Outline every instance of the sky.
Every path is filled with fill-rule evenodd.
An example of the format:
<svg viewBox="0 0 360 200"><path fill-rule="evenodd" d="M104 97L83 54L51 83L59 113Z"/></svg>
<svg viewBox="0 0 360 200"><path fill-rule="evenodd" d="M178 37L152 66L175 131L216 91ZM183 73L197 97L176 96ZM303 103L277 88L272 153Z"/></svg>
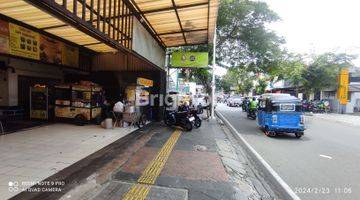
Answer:
<svg viewBox="0 0 360 200"><path fill-rule="evenodd" d="M360 56L360 0L263 0L280 16L281 21L269 25L269 28L277 32L279 35L284 37L286 41L285 47L290 51L296 53L319 54L330 51L340 53L357 54ZM360 67L360 57L354 61L356 66Z"/></svg>

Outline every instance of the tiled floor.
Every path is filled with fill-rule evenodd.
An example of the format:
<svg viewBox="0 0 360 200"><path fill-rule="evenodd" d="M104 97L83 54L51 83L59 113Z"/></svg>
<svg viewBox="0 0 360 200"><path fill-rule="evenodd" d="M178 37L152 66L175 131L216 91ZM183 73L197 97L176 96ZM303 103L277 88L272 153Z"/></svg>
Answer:
<svg viewBox="0 0 360 200"><path fill-rule="evenodd" d="M0 136L0 199L6 199L17 194L19 192L9 192L9 182L17 182L21 185L21 181L29 181L33 182L40 181L52 175L70 165L91 154L135 130L134 128L126 128L104 129L94 125L81 126L77 126L69 124L54 124Z"/></svg>

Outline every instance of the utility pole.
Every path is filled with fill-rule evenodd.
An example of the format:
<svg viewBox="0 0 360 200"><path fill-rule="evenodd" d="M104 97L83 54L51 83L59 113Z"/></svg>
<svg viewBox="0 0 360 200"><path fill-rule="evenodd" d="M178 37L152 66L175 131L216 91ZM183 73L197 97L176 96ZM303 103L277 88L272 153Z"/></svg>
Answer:
<svg viewBox="0 0 360 200"><path fill-rule="evenodd" d="M215 103L215 68L216 62L215 64L216 56L216 29L215 27L214 34L213 49L213 53L212 70L212 76L211 89L212 87L211 96L211 119L215 119L214 113Z"/></svg>
<svg viewBox="0 0 360 200"><path fill-rule="evenodd" d="M167 52L165 52L166 56L165 54L165 66L167 69L167 75L166 79L167 77L166 84L166 92L167 94L170 90L170 68L169 64L170 54Z"/></svg>

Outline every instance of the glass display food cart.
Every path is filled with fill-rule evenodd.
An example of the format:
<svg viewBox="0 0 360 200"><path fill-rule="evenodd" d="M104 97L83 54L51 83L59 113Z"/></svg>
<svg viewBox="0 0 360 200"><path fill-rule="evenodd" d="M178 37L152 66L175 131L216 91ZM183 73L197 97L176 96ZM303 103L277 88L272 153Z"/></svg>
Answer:
<svg viewBox="0 0 360 200"><path fill-rule="evenodd" d="M68 84L64 85L55 85L55 117L58 119L70 119L74 120L75 124L79 125L83 125L92 121L99 123L100 121L102 108L101 107L102 100L101 95L102 87L91 84L84 85L72 84Z"/></svg>

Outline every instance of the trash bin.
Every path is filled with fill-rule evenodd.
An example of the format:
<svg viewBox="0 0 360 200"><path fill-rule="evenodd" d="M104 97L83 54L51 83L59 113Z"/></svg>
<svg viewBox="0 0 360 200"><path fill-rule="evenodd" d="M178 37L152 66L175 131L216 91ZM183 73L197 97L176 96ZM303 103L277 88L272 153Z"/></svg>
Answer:
<svg viewBox="0 0 360 200"><path fill-rule="evenodd" d="M106 118L105 121L105 129L109 129L113 128L113 122L112 118Z"/></svg>

